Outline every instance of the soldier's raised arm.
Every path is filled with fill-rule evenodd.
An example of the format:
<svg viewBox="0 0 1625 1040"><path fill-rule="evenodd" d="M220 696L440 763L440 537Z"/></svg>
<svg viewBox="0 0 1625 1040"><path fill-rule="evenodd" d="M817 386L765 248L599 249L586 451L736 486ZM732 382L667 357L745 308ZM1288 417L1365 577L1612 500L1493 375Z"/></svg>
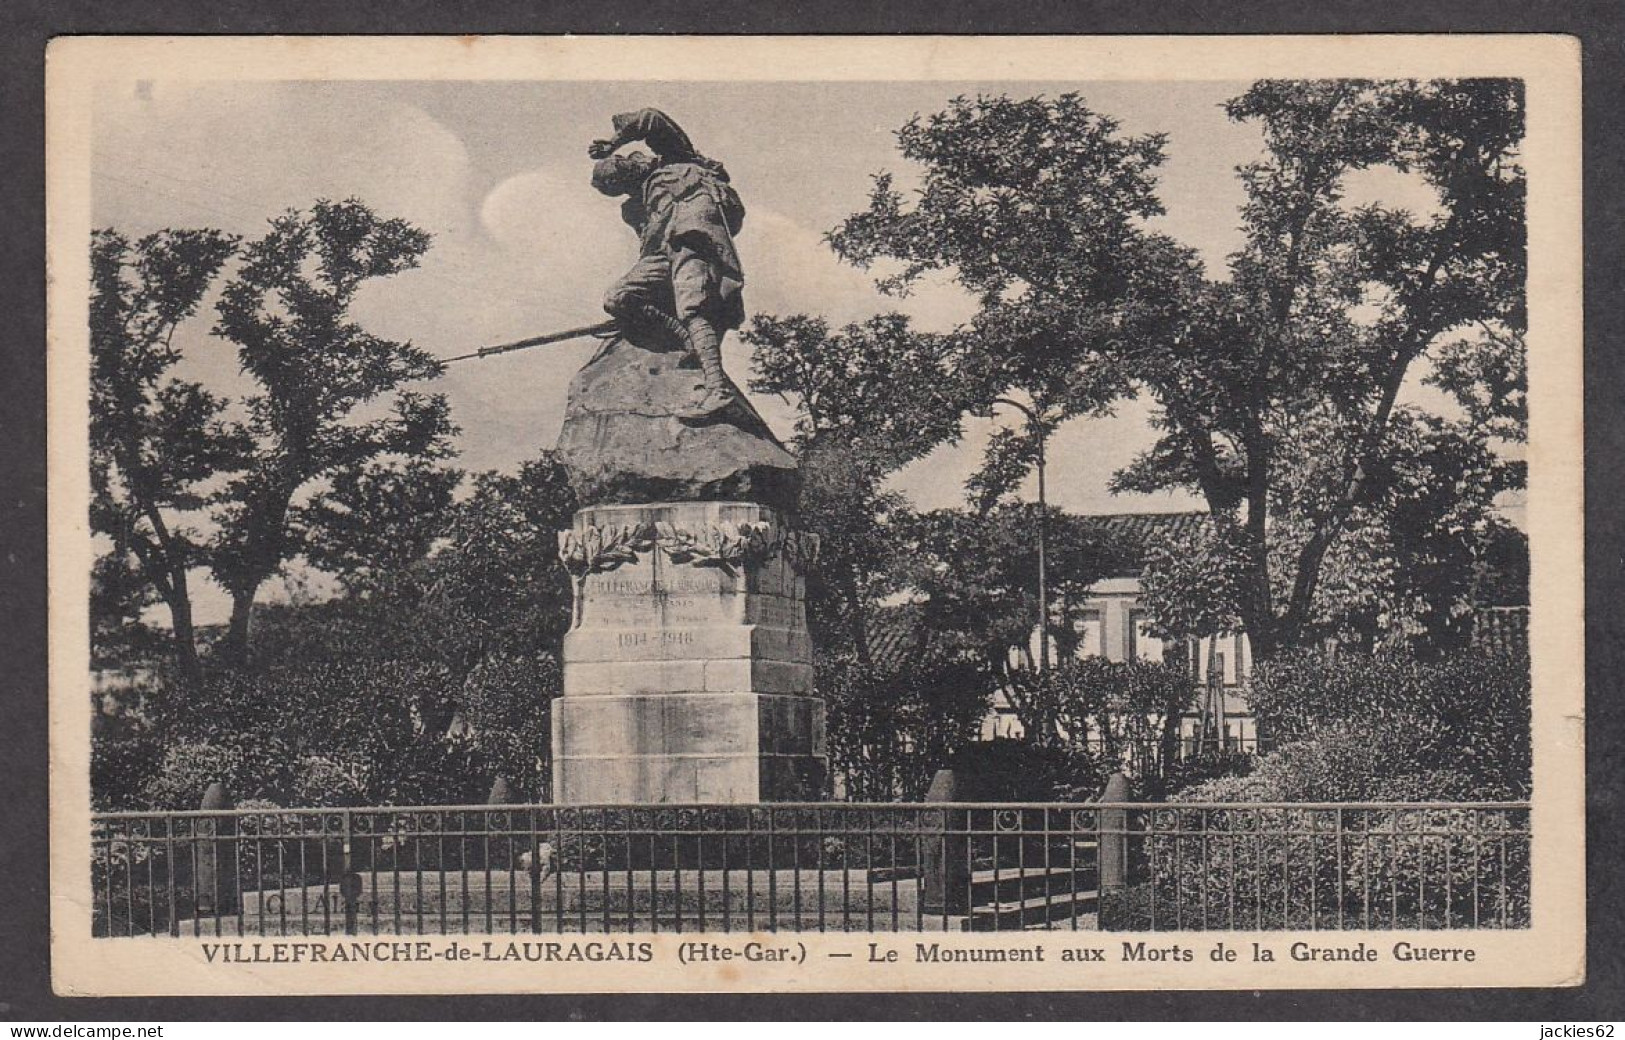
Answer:
<svg viewBox="0 0 1625 1040"><path fill-rule="evenodd" d="M691 161L697 154L689 138L676 121L658 109L645 108L612 116L613 137L596 140L589 146L588 153L591 158L602 159L629 142L645 142L663 161Z"/></svg>

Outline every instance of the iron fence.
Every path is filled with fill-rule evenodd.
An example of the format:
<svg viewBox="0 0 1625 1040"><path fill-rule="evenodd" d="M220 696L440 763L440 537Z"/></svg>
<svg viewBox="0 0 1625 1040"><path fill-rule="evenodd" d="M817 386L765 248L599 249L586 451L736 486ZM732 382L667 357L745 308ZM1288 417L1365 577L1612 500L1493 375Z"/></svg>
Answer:
<svg viewBox="0 0 1625 1040"><path fill-rule="evenodd" d="M744 806L496 806L213 811L100 814L93 819L94 933L99 936L264 935L715 931L907 931L1045 928L1126 930L1519 927L1528 925L1529 821L1525 804L863 804Z"/></svg>

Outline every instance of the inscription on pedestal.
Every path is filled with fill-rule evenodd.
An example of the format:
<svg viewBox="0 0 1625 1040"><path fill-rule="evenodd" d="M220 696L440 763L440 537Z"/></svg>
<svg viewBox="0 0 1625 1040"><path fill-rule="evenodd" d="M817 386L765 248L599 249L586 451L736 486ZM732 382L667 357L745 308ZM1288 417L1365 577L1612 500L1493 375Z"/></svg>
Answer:
<svg viewBox="0 0 1625 1040"><path fill-rule="evenodd" d="M821 798L824 768L823 706L812 694L812 649L806 626L805 579L790 557L799 552L802 565L813 551L803 539L785 534L781 518L762 506L731 503L685 503L676 505L582 510L569 537L561 539L561 553L576 575L577 621L564 640L564 695L554 710L555 797L562 802L758 801Z"/></svg>

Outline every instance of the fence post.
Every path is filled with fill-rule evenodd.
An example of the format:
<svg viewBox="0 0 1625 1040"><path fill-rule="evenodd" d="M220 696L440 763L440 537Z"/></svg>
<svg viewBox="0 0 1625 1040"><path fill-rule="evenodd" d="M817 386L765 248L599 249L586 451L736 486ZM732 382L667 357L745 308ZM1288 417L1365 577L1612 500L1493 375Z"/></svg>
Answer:
<svg viewBox="0 0 1625 1040"><path fill-rule="evenodd" d="M353 935L358 933L358 914L360 898L363 893L364 884L361 875L354 868L355 861L352 845L354 837L352 812L345 808L343 816L342 874L339 887L343 908L345 934Z"/></svg>
<svg viewBox="0 0 1625 1040"><path fill-rule="evenodd" d="M924 852L923 877L923 910L930 914L963 914L969 912L970 879L969 860L969 835L965 832L950 833L949 816L955 811L944 807L936 816L935 834L935 838L928 838ZM958 786L954 770L944 769L936 772L924 799L926 803L950 803L957 800Z"/></svg>
<svg viewBox="0 0 1625 1040"><path fill-rule="evenodd" d="M240 881L237 875L235 849L235 819L225 815L215 818L200 818L196 837L199 841L197 870L194 879L194 899L199 911L216 916L237 910ZM221 782L217 781L209 785L199 805L200 810L226 813L234 808L234 802Z"/></svg>
<svg viewBox="0 0 1625 1040"><path fill-rule="evenodd" d="M1098 845L1099 869L1099 887L1103 897L1109 892L1123 889L1128 883L1128 810L1120 808L1105 808L1100 811ZM1122 772L1114 772L1108 779L1101 801L1108 804L1128 802L1130 796L1128 780Z"/></svg>

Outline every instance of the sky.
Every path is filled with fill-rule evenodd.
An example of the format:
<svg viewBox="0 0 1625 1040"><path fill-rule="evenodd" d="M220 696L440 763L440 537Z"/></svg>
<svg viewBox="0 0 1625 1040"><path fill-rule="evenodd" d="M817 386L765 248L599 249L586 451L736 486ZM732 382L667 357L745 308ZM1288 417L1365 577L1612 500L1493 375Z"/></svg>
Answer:
<svg viewBox="0 0 1625 1040"><path fill-rule="evenodd" d="M682 124L700 151L725 163L748 212L737 242L746 274L745 304L750 314L808 313L840 324L902 309L923 329L945 331L972 315L971 299L940 277L903 300L881 296L870 274L839 263L822 238L847 215L864 207L873 174L893 170L904 187L912 181L896 151L895 130L915 114L938 111L955 95L1080 92L1092 108L1120 120L1124 132L1169 134L1158 190L1167 211L1156 226L1197 249L1213 274L1240 243L1238 210L1245 198L1233 170L1261 154L1257 129L1228 121L1220 106L1246 83L865 83L273 82L195 83L145 81L99 94L93 128L93 223L135 236L166 227L213 227L257 238L272 215L325 198L359 197L384 216L406 218L435 236L421 268L364 288L353 316L376 335L406 339L440 357L602 320L603 291L636 259L636 239L620 220L618 205L590 188L586 143L609 135L611 114L645 106L662 108ZM461 467L511 470L556 442L570 378L594 348L591 340L452 365L435 387L450 399ZM1110 417L1070 421L1049 443L1048 498L1061 509L1089 513L1200 508L1199 500L1180 494L1110 495L1108 478L1154 441L1145 403L1128 401ZM965 436L901 472L892 483L922 508L955 507L998 418L966 421ZM210 336L212 301L176 335L185 357L179 372L228 395L247 393L231 343ZM1422 209L1433 200L1393 174L1351 186L1351 194ZM749 375L748 349L732 334L724 346L725 366L742 386ZM779 433L788 434L792 415L781 401L755 400ZM205 588L197 608L204 624L223 616L224 596Z"/></svg>

